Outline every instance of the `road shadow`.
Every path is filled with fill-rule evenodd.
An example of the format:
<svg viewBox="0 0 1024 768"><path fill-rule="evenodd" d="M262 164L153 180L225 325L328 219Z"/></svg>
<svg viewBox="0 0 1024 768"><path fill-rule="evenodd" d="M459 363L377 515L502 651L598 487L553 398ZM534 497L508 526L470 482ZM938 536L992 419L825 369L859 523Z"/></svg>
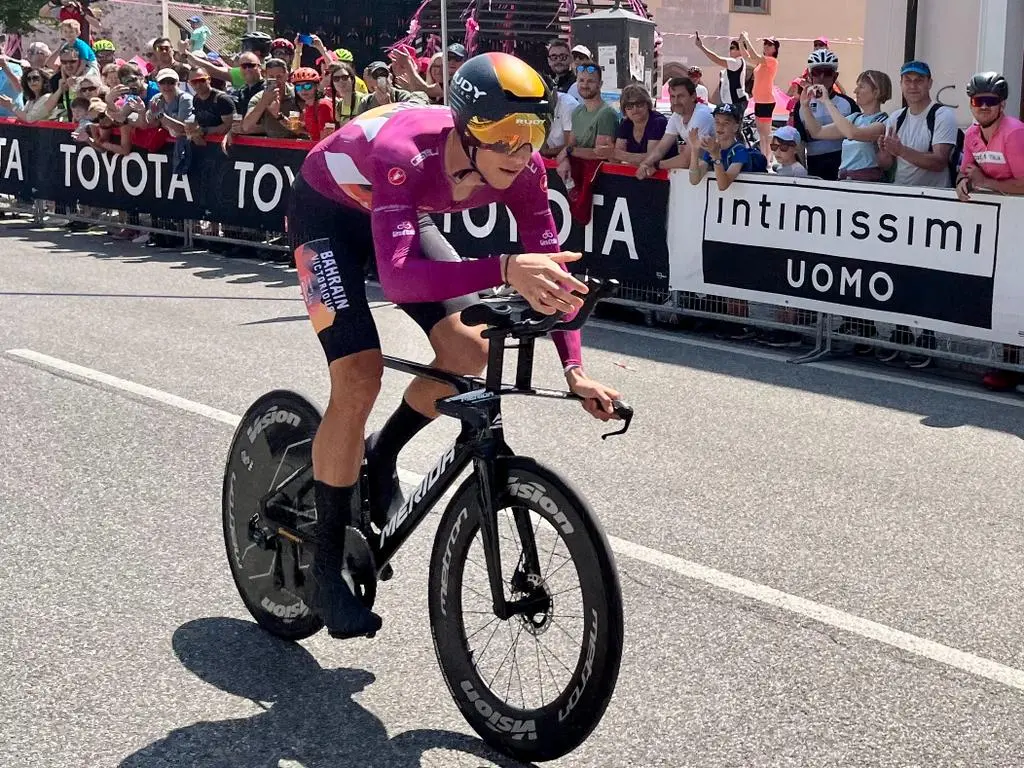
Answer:
<svg viewBox="0 0 1024 768"><path fill-rule="evenodd" d="M352 698L375 681L373 674L361 669L324 669L303 646L277 639L253 623L229 618L212 617L187 622L175 631L171 645L182 664L199 678L225 692L257 702L265 711L252 717L196 723L178 729L125 759L120 768L169 768L173 766L201 766L205 768L276 768L280 765L307 768L420 768L423 754L433 749L454 750L502 768L520 768L524 765L493 751L479 739L460 733L438 730L414 730L389 738L384 724Z"/></svg>
<svg viewBox="0 0 1024 768"><path fill-rule="evenodd" d="M1024 439L1024 400L1013 394L995 396L976 386L979 397L963 396L973 390L973 378L944 371L912 371L875 362L837 355L822 361L828 368L787 362L796 355L775 354L766 348L740 342L718 342L708 335L690 331L638 331L624 325L621 330L593 324L584 329L584 345L623 357L610 383L628 393L630 375L650 376L650 370L638 370L647 364L670 365L843 399L917 415L922 425L935 428L975 427L1007 433ZM936 389L912 385L921 382Z"/></svg>
<svg viewBox="0 0 1024 768"><path fill-rule="evenodd" d="M3 238L44 245L56 253L72 253L78 256L106 260L115 260L126 264L141 263L167 263L170 268L188 270L197 278L222 281L232 284L260 284L273 288L286 288L297 291L298 282L295 271L284 260L284 254L277 254L281 262L265 259L231 258L199 248L186 251L180 249L152 247L116 239L98 229L82 233L71 233L55 227L19 226L20 223L0 226L0 234Z"/></svg>

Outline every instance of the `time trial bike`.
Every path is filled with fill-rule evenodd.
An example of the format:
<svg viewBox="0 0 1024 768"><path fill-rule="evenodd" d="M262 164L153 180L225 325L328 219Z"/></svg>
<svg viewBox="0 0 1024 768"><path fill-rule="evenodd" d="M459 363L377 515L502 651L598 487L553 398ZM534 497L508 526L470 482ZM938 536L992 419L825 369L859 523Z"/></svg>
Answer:
<svg viewBox="0 0 1024 768"><path fill-rule="evenodd" d="M362 506L356 524L346 529L344 578L369 608L375 603L378 581L392 578L390 561L435 504L471 464L473 470L458 487L439 521L429 565L429 615L436 655L449 690L465 719L488 744L520 760L552 760L577 748L600 722L612 695L620 666L623 637L622 597L614 557L598 519L584 498L560 474L529 457L515 455L503 437L501 402L505 396L527 396L579 400L574 394L532 387L535 340L551 331L581 328L599 300L616 292L618 282L587 279L589 293L575 318L539 315L520 297L486 300L463 311L460 318L469 326L481 326L489 347L486 378L459 376L415 362L384 356L386 367L449 384L457 393L436 402L440 413L460 420L463 427L457 440L381 529L371 522L365 461L360 481ZM245 606L262 628L284 639L299 640L318 632L324 624L309 604L313 542L310 529L316 522L310 449L322 415L309 400L291 391L277 390L261 396L244 414L233 438L223 480L223 526L230 569ZM518 352L514 385L503 383L504 353L511 348ZM613 406L624 426L604 437L627 432L633 415L630 405L617 400Z"/></svg>

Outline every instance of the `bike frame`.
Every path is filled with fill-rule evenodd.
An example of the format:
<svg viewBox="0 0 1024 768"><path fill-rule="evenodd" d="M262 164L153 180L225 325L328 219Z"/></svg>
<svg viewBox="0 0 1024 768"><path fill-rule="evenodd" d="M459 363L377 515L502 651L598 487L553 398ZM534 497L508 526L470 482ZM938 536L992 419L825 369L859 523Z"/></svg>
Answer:
<svg viewBox="0 0 1024 768"><path fill-rule="evenodd" d="M384 356L385 367L451 385L457 393L436 402L440 413L459 419L463 426L462 433L378 534L368 540L378 576L442 497L471 463L478 478L480 522L494 610L499 618L506 619L515 614L518 604L505 600L495 500L508 479L498 476L497 459L515 455L505 441L501 415L502 396L521 395L559 399L580 399L571 393L532 388L533 338L522 340L513 348L519 351L515 387L501 383L505 346L501 339L491 338L487 379L461 376L408 360ZM539 571L539 562L528 512L514 507L513 514L523 548L523 567L533 572ZM274 517L272 521L277 535L306 547L311 544L305 532ZM298 480L311 482L312 465L308 464L293 474L269 493L263 503L287 485Z"/></svg>
<svg viewBox="0 0 1024 768"><path fill-rule="evenodd" d="M439 413L461 420L461 435L379 533L368 541L377 577L470 462L478 480L481 531L494 612L501 620L530 609L530 599L506 601L500 555L496 500L507 485L507 478L499 475L501 458L515 455L505 441L501 413L501 397L519 395L569 400L581 399L569 392L533 388L532 381L535 340L556 326L557 316L511 322L507 312L496 312L481 304L464 311L463 318L469 325L490 324L481 334L488 340L488 358L486 378L463 376L443 371L424 364L384 355L385 367L449 385L457 394L436 401ZM512 506L513 516L523 549L520 567L536 574L540 568L528 509ZM557 325L571 331L581 327L601 296L617 290L617 282L592 281L593 288L575 319ZM272 498L287 485L301 478L304 485L312 482L312 464L298 470L265 496L260 507L265 514ZM311 545L305 533L274 518L272 532L297 544ZM507 348L518 351L514 386L503 384L504 354ZM633 413L627 404L616 402L616 411L625 422L625 427L602 437L625 433ZM368 524L362 525L363 533L375 533ZM516 343L507 343L510 336Z"/></svg>

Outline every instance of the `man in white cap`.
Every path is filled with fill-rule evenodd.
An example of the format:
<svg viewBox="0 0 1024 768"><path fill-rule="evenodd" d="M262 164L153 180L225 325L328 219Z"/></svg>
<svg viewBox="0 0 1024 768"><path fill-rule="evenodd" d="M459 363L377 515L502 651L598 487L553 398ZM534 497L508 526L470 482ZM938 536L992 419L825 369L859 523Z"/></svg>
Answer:
<svg viewBox="0 0 1024 768"><path fill-rule="evenodd" d="M157 72L155 79L159 87L159 94L152 99L145 116L147 126L161 125L175 136L184 135L184 123L193 113L193 98L191 94L180 92L179 87L179 78L177 72L170 68L165 68Z"/></svg>
<svg viewBox="0 0 1024 768"><path fill-rule="evenodd" d="M581 44L577 44L571 49L571 53L573 64L572 69L575 74L577 65L593 60L591 52L589 48ZM567 93L579 102L584 101L581 97L576 83L574 82L568 89Z"/></svg>

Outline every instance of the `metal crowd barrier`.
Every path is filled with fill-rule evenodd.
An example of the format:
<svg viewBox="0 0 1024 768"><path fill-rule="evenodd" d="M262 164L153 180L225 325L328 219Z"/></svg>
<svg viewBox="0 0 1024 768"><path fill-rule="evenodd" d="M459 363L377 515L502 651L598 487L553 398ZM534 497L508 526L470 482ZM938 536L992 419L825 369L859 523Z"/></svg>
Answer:
<svg viewBox="0 0 1024 768"><path fill-rule="evenodd" d="M1000 369L1024 373L1024 356L1018 347L920 330L911 332L894 325L787 307L682 291L669 291L664 288L625 281L618 296L606 302L636 310L647 325L676 325L681 316L763 330L787 331L800 335L804 347L790 361L796 363L808 362L834 355L850 354L858 345L871 351L892 350L905 354L924 355L953 364ZM183 250L196 249L199 243L231 245L270 252L272 259L287 263L285 234L190 220L173 223L150 215L151 224L133 223L125 224L114 218L88 215L69 206L70 210L60 212L60 206L38 200L31 202L0 194L0 211L32 218L35 225L43 225L48 217L106 227L120 226L142 232L181 237ZM934 339L925 348L918 344L923 334Z"/></svg>

